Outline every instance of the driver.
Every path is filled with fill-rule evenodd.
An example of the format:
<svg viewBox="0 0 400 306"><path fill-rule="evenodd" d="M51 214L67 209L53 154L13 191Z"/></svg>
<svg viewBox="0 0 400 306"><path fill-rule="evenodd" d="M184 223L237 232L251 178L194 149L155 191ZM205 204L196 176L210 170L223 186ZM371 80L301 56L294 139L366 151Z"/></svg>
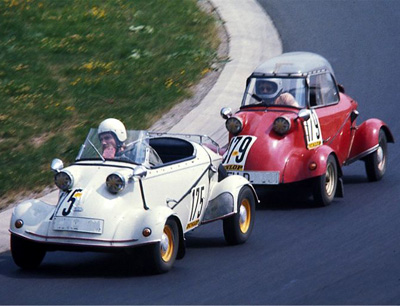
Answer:
<svg viewBox="0 0 400 306"><path fill-rule="evenodd" d="M124 143L127 138L127 133L125 127L123 123L117 119L112 118L108 118L101 122L98 128L98 136L103 150L102 154L104 158L108 159L112 159L119 155L121 155L124 150Z"/></svg>
<svg viewBox="0 0 400 306"><path fill-rule="evenodd" d="M281 79L272 79L270 80L258 80L256 84L257 94L262 99L264 103L270 104L281 105L285 105L299 107L298 103L295 99L291 94L287 92L283 92L283 87Z"/></svg>
<svg viewBox="0 0 400 306"><path fill-rule="evenodd" d="M278 79L274 80L258 80L256 84L256 92L259 97L262 98L264 103L273 104L275 100L281 93L283 89L282 84L282 80Z"/></svg>
<svg viewBox="0 0 400 306"><path fill-rule="evenodd" d="M117 159L133 161L137 161L138 153L140 156L141 149L136 146L140 143L135 143L133 148L128 143L128 148L125 144L127 137L127 132L125 126L119 119L109 118L101 122L98 128L98 135L102 148L102 156L106 159ZM144 147L143 158L145 159L142 164L149 166L156 166L162 164L162 160L154 149L147 144L141 143Z"/></svg>

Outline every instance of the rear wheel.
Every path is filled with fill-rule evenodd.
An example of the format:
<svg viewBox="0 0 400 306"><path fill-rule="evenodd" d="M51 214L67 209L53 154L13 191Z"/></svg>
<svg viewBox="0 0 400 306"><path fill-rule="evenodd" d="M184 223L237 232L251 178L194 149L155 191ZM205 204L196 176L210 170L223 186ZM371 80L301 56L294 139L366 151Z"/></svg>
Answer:
<svg viewBox="0 0 400 306"><path fill-rule="evenodd" d="M16 265L17 265L21 268L26 269L32 269L36 268L40 265L44 258L46 253L45 249L37 243L20 237L15 235L11 235L10 241L12 257Z"/></svg>
<svg viewBox="0 0 400 306"><path fill-rule="evenodd" d="M387 164L387 140L385 132L381 129L379 133L379 142L377 150L365 157L365 164L367 175L369 181L377 181L381 179L384 175L386 170Z"/></svg>
<svg viewBox="0 0 400 306"><path fill-rule="evenodd" d="M174 263L177 256L179 244L179 233L178 226L175 220L170 218L165 224L160 242L152 245L149 253L145 252L143 254L152 272L157 273L164 273L169 271L172 267Z"/></svg>
<svg viewBox="0 0 400 306"><path fill-rule="evenodd" d="M254 224L256 199L252 191L248 186L244 186L239 193L238 202L238 208L237 213L223 220L223 228L225 240L230 244L234 245L244 243L249 237L251 233Z"/></svg>
<svg viewBox="0 0 400 306"><path fill-rule="evenodd" d="M326 170L325 174L314 179L313 194L315 203L322 206L326 206L330 205L334 198L336 191L338 179L338 174L336 161L333 155L329 155L326 166Z"/></svg>

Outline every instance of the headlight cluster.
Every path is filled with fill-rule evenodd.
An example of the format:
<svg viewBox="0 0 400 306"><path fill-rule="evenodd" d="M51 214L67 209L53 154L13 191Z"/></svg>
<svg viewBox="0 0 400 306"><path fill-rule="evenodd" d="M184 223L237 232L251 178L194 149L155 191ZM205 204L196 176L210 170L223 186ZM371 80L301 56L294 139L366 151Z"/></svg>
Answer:
<svg viewBox="0 0 400 306"><path fill-rule="evenodd" d="M125 188L126 183L125 179L121 174L117 173L111 173L106 179L106 186L110 193L115 194L121 191ZM71 190L74 184L74 180L73 175L66 171L61 171L54 175L54 181L57 187L63 191L67 191L66 192Z"/></svg>
<svg viewBox="0 0 400 306"><path fill-rule="evenodd" d="M115 194L121 191L125 188L126 183L124 177L121 175L117 173L113 173L109 175L106 180L106 185L110 193Z"/></svg>
<svg viewBox="0 0 400 306"><path fill-rule="evenodd" d="M230 117L230 118L226 120L225 124L228 131L233 134L236 135L241 132L243 128L243 125L242 120L236 117Z"/></svg>
<svg viewBox="0 0 400 306"><path fill-rule="evenodd" d="M67 191L71 189L73 185L74 182L73 177L71 174L65 171L62 171L55 174L54 179L55 185L60 189L64 191Z"/></svg>
<svg viewBox="0 0 400 306"><path fill-rule="evenodd" d="M290 120L285 117L279 117L275 119L273 125L273 129L277 134L282 135L286 134L290 129L291 128L291 124Z"/></svg>

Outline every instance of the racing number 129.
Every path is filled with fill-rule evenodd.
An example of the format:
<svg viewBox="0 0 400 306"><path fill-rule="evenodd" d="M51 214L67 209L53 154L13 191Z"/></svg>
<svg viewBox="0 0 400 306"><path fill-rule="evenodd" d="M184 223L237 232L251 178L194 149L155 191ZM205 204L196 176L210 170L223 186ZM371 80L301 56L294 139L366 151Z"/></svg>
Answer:
<svg viewBox="0 0 400 306"><path fill-rule="evenodd" d="M229 163L230 158L235 156L235 162L239 164L243 161L243 159L246 155L246 153L248 149L252 142L252 137L248 136L242 137L243 136L238 136L233 139L229 149L228 155L227 153L223 162L225 165L225 163ZM235 149L239 144L239 147L236 152ZM235 151L236 153L237 154L233 154Z"/></svg>
<svg viewBox="0 0 400 306"><path fill-rule="evenodd" d="M310 118L306 121L304 121L304 125L305 133L307 144L307 148L310 149L317 147L321 145L322 145L322 139L321 130L317 114L314 110L313 111L312 109Z"/></svg>

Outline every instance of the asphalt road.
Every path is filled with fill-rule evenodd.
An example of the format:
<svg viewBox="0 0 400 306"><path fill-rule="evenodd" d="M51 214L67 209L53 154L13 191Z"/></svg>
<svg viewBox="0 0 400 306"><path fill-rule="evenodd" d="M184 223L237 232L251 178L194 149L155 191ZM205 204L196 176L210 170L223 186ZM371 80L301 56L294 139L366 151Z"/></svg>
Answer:
<svg viewBox="0 0 400 306"><path fill-rule="evenodd" d="M48 254L40 270L28 272L16 268L8 252L0 254L0 304L400 304L400 192L399 145L389 145L389 168L383 180L376 183L367 183L363 163L356 163L344 169L345 197L324 208L314 208L306 201L288 198L283 201L263 199L263 205L257 211L256 224L251 238L244 246L230 247L224 243L221 223L215 223L197 230L187 237L187 256L177 263L169 274L157 276L144 275L139 271L131 275L126 272L126 259L119 255L57 252ZM400 67L397 56L400 45L400 1L316 1L259 0L272 18L282 38L284 51L304 50L323 54L332 64L339 81L359 103L360 115L358 122L374 116L386 121L397 140L399 135L398 72Z"/></svg>

